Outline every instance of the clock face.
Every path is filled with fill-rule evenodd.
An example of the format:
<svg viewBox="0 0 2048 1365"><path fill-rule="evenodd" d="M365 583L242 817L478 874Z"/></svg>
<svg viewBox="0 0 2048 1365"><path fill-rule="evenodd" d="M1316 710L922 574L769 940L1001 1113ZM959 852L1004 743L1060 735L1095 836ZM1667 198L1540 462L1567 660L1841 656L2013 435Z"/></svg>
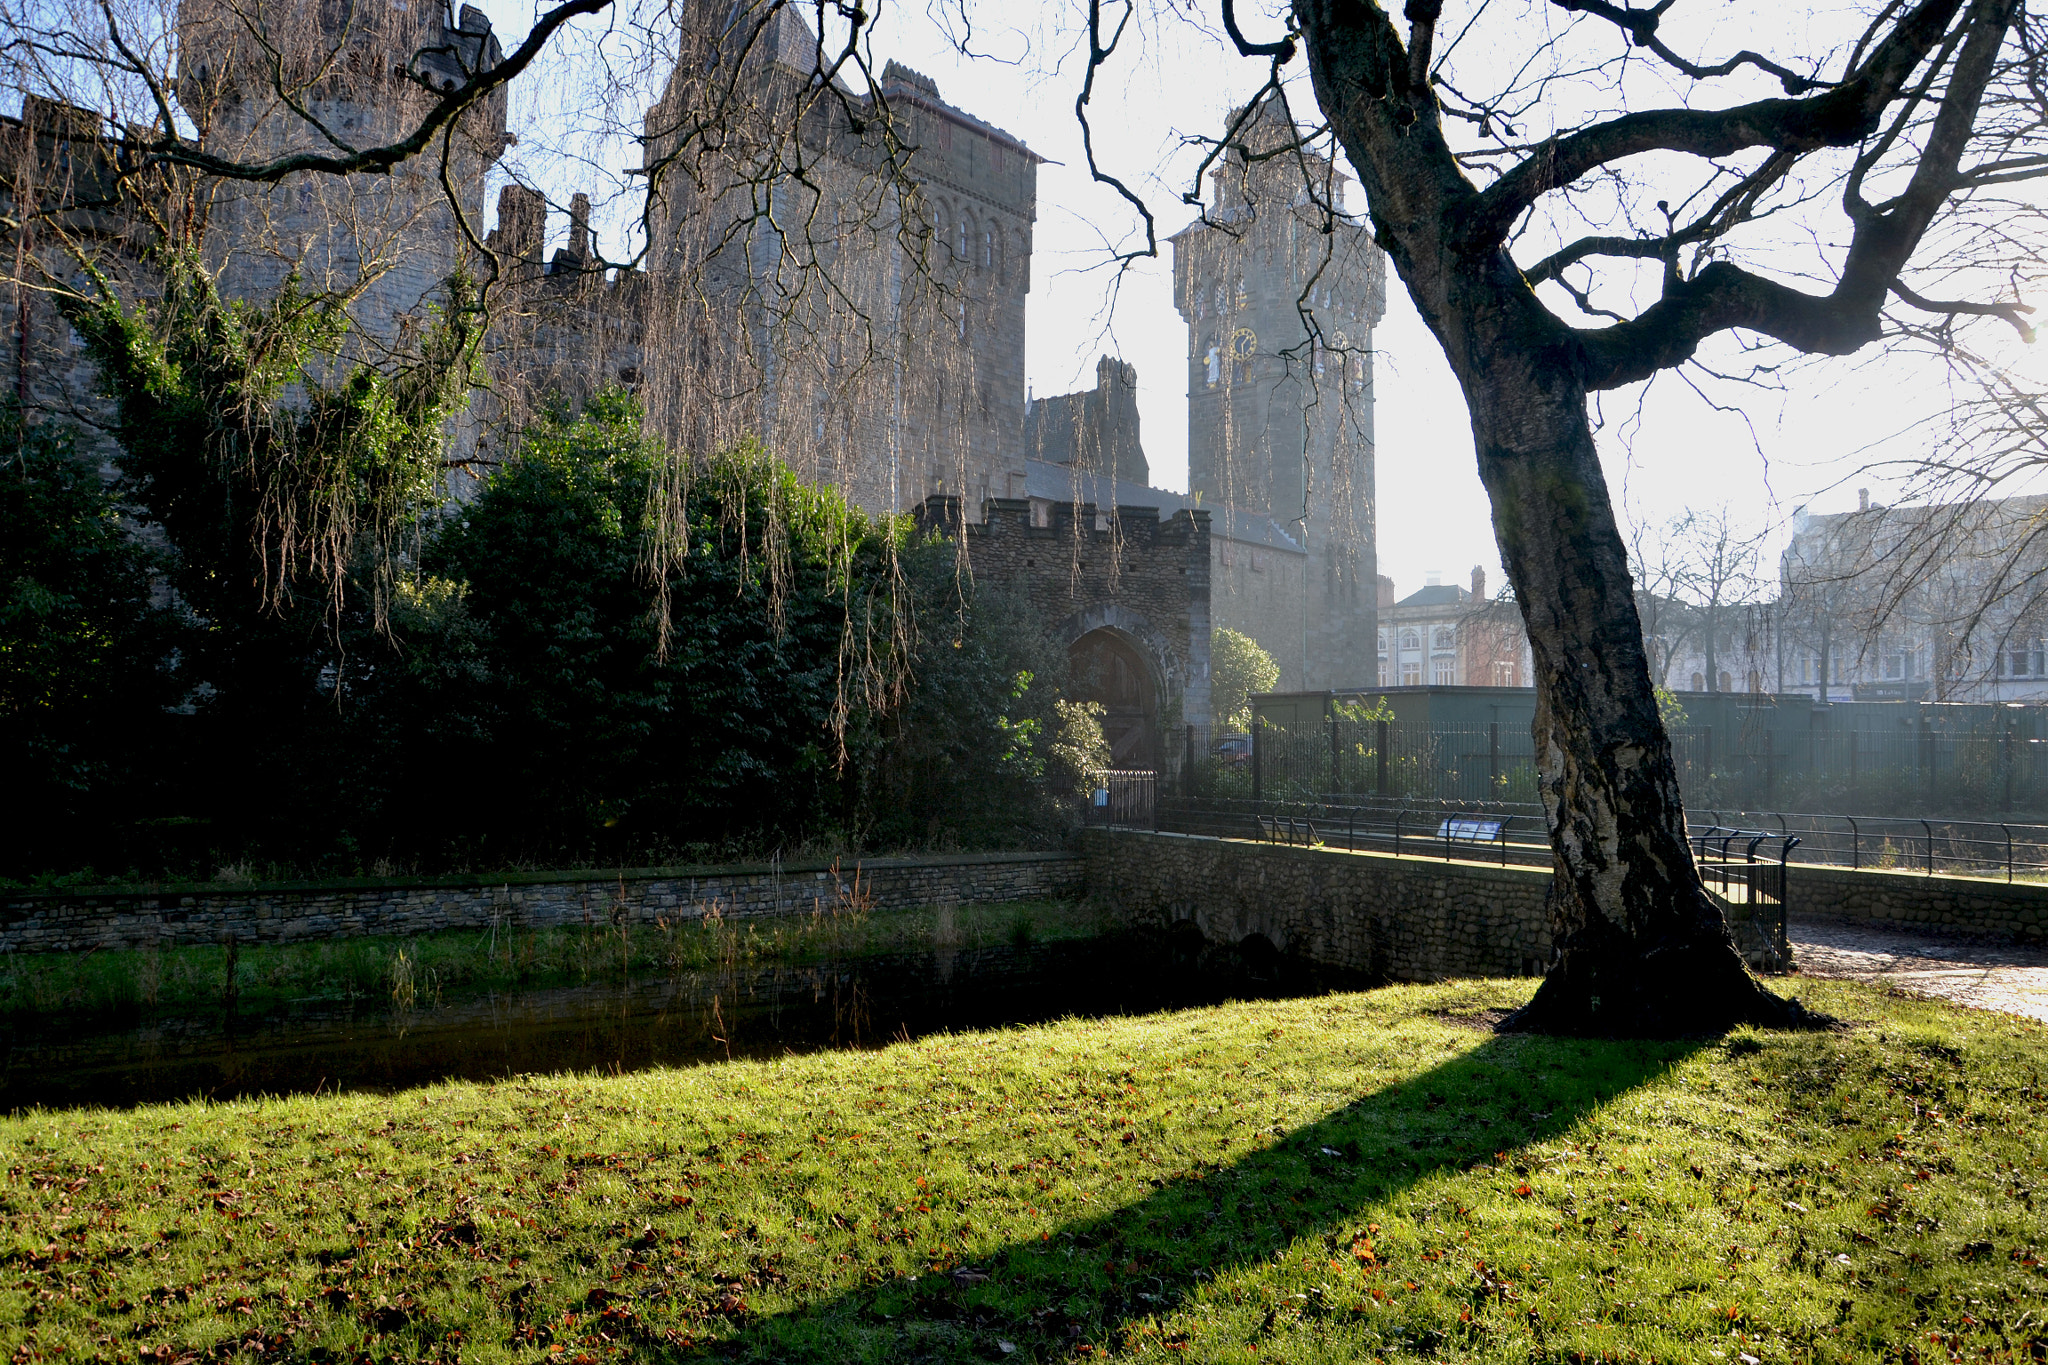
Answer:
<svg viewBox="0 0 2048 1365"><path fill-rule="evenodd" d="M1230 342L1230 351L1233 358L1239 360L1250 360L1256 354L1257 340L1255 333L1250 328L1241 328L1233 333Z"/></svg>

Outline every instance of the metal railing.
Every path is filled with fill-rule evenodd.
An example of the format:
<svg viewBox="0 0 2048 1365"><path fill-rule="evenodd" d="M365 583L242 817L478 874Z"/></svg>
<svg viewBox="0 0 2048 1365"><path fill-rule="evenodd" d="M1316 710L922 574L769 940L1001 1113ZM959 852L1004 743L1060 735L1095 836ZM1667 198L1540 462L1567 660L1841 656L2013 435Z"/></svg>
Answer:
<svg viewBox="0 0 2048 1365"><path fill-rule="evenodd" d="M1415 799L1379 801L1336 792L1288 800L1180 796L1149 772L1119 772L1100 779L1097 796L1106 804L1089 809L1090 822L1189 833L1544 867L1553 860L1542 807L1532 803ZM2048 881L2048 825L1929 817L1904 817L1696 808L1688 810L1688 838L1743 829L1784 842L1790 864ZM1500 821L1481 832L1468 822L1480 818Z"/></svg>
<svg viewBox="0 0 2048 1365"><path fill-rule="evenodd" d="M1944 875L2003 877L2006 881L2048 879L2048 825L1932 817L1908 817L1781 812L1751 812L1711 809L1692 812L1695 824L1750 825L1799 838L1802 846L1796 861L1811 864Z"/></svg>
<svg viewBox="0 0 2048 1365"><path fill-rule="evenodd" d="M1693 832L1696 866L1707 890L1718 899L1722 913L1752 962L1762 971L1784 971L1792 962L1786 918L1788 864L1801 839L1769 831L1711 826Z"/></svg>

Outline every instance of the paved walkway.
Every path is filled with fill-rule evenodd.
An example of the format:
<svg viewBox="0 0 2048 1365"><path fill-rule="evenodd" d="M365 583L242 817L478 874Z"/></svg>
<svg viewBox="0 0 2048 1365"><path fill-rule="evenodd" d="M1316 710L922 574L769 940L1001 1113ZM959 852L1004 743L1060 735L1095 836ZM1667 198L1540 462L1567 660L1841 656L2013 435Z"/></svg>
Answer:
<svg viewBox="0 0 2048 1365"><path fill-rule="evenodd" d="M1792 922L1787 929L1801 974L1878 982L1910 993L1942 999L1970 1007L2005 1012L2048 1022L2048 950L1988 943L1983 941L1824 922Z"/></svg>

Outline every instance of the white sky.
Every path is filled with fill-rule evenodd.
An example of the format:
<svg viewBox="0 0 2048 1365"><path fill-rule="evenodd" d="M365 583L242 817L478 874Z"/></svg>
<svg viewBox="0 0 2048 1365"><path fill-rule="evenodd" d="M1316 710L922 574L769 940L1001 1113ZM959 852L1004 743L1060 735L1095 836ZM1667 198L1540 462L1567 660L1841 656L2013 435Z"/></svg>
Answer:
<svg viewBox="0 0 2048 1365"><path fill-rule="evenodd" d="M1028 341L1028 381L1039 396L1092 386L1095 358L1107 350L1137 364L1145 449L1156 485L1186 489L1185 330L1172 306L1167 238L1194 216L1179 198L1195 158L1183 136L1218 131L1225 110L1258 89L1264 69L1230 55L1222 42L1186 28L1141 35L1099 80L1092 109L1099 160L1140 192L1157 215L1161 255L1117 275L1106 266L1109 243L1142 244L1137 216L1110 191L1089 181L1073 106L1081 72L1070 38L1042 29L1057 9L1026 5L1003 11L1025 27L975 33L976 45L996 59L963 59L921 4L886 5L873 41L877 63L893 57L933 77L947 101L1018 136L1049 160L1040 169ZM1888 501L1885 484L1855 471L1885 453L1882 444L1944 406L1941 371L1926 364L1867 354L1850 361L1800 361L1779 390L1699 379L1706 397L1678 374L1601 398L1601 443L1613 495L1628 518L1658 524L1687 509L1729 504L1751 526L1782 528L1797 504L1822 512L1853 508L1861 484ZM1445 363L1396 280L1389 280L1389 314L1378 333L1377 528L1380 565L1405 596L1433 569L1462 584L1475 564L1501 583L1487 501L1478 481L1463 402ZM538 165L531 157L549 138L531 136L557 95L543 83L515 93L514 128L529 136L520 168L562 202L599 168ZM516 40L531 13L514 0L487 0L500 33ZM1744 367L1735 341L1723 338L1700 357L1718 370ZM637 164L637 149L617 153L617 165Z"/></svg>

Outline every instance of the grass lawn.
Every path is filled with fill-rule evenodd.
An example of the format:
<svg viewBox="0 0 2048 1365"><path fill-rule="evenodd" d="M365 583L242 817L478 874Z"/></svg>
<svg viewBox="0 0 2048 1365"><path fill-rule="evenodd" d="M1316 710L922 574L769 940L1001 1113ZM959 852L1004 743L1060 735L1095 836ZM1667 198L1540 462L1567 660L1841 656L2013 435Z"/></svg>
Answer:
<svg viewBox="0 0 2048 1365"><path fill-rule="evenodd" d="M1022 901L880 912L837 908L815 914L736 919L718 916L615 926L605 923L536 929L456 930L402 937L349 937L280 944L203 945L132 951L0 955L0 1017L88 1019L226 1010L252 1011L311 1000L342 999L410 1006L451 994L645 978L699 970L776 963L1096 937L1114 931L1114 916L1089 902Z"/></svg>
<svg viewBox="0 0 2048 1365"><path fill-rule="evenodd" d="M2029 1361L2048 1355L2048 1232L2035 1205L2048 1148L2048 1029L1845 984L1801 982L1800 995L1849 1023L1830 1034L1745 1033L1696 1045L1496 1038L1484 1021L1527 996L1531 982L1468 982L924 1039L892 1048L613 1077L569 1077L243 1104L37 1114L0 1123L0 1353L14 1360L513 1360L585 1365L615 1357L793 1360L1338 1360Z"/></svg>

